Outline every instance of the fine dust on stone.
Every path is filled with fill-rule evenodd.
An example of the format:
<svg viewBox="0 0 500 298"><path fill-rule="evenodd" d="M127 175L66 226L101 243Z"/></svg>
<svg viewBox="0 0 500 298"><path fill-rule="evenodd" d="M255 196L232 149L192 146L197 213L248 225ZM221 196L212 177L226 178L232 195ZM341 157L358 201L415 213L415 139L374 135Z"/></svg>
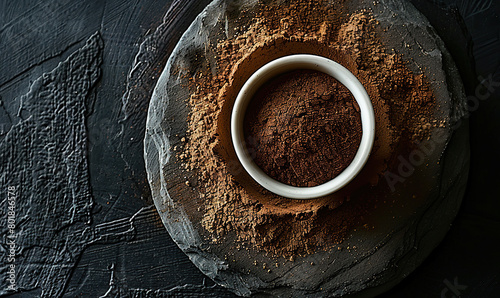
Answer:
<svg viewBox="0 0 500 298"><path fill-rule="evenodd" d="M341 15L342 8L335 8L321 1L293 1L282 9L264 6L243 35L217 43L217 59L218 67L214 73L205 73L194 76L191 80L191 95L188 101L190 110L187 136L182 150L178 153L185 168L197 172L199 196L204 200L202 224L215 243L220 242L227 233L234 233L241 247L249 247L279 256L291 256L309 254L319 250L337 249L337 244L341 243L353 228L367 226L366 218L377 203L371 192L365 192L350 200L350 190L363 186L376 187L380 177L397 155L396 146L411 146L412 141L428 138L431 128L438 126L433 117L435 99L424 76L412 73L406 66L402 57L384 47L377 36L377 23L367 11L359 12L347 17ZM253 185L236 161L231 145L228 123L231 104L244 81L259 67L275 58L293 53L308 53L321 55L339 62L349 69L364 85L372 101L376 117L376 138L370 159L361 173L345 190L325 198L306 201L284 199Z"/></svg>

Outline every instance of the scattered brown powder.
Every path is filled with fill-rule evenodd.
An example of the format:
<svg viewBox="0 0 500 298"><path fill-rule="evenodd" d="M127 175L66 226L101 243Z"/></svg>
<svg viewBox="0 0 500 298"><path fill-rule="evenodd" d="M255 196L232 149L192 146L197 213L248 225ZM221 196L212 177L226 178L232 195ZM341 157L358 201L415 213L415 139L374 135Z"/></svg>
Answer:
<svg viewBox="0 0 500 298"><path fill-rule="evenodd" d="M260 88L253 98L247 110L245 121L245 134L248 150L257 165L272 178L289 185L305 187L315 186L326 182L334 178L340 173L352 162L360 144L362 132L359 107L348 89L331 76L317 71L305 70L297 70L276 77Z"/></svg>
<svg viewBox="0 0 500 298"><path fill-rule="evenodd" d="M180 156L186 169L197 173L200 197L204 200L202 225L215 243L222 242L230 235L242 246L264 251L272 255L291 256L312 253L320 249L330 249L342 242L353 228L365 226L367 216L376 203L374 196L378 186L378 179L399 153L394 147L412 143L412 139L424 139L431 127L422 128L423 123L433 123L434 98L423 75L411 73L400 56L384 47L377 36L377 23L367 11L347 16L339 5L335 10L329 1L312 0L308 1L294 0L282 3L280 7L262 5L248 26L236 38L220 41L216 46L217 69L213 72L196 73L191 80L192 92L188 104L191 110L188 122L188 136ZM328 197L311 200L289 200L272 194L255 185L238 163L230 140L229 121L233 102L240 88L252 73L266 63L282 56L297 53L309 53L323 56L338 62L348 68L364 85L372 101L376 117L376 138L370 158L360 174L348 186ZM178 200L191 200L186 197Z"/></svg>

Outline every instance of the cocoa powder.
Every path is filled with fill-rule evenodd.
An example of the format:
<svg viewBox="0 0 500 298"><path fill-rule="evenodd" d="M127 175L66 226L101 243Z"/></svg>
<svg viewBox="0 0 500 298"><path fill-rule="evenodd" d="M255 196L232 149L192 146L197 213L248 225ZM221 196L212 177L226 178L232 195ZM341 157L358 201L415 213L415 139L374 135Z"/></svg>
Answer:
<svg viewBox="0 0 500 298"><path fill-rule="evenodd" d="M246 140L252 140L247 146L256 164L261 168L272 178L289 185L307 187L315 186L326 182L334 178L352 162L359 146L362 133L359 107L348 89L332 77L321 72L308 70L297 70L279 76L271 80L259 89L254 96L248 108L245 120Z"/></svg>
<svg viewBox="0 0 500 298"><path fill-rule="evenodd" d="M433 115L435 99L424 76L410 72L402 57L390 49L385 48L378 36L378 25L368 12L363 11L346 16L340 4L317 0L291 0L280 4L260 5L254 15L249 15L250 20L236 36L218 41L212 61L216 61L217 67L192 74L191 95L187 103L191 111L187 121L188 127L186 142L177 155L186 170L195 172L198 179L197 189L204 204L198 208L202 214L201 224L205 230L204 236L212 238L214 245L233 245L266 252L272 255L291 256L313 253L318 250L336 249L354 228L371 229L367 218L386 188L379 185L378 181L388 167L396 163L400 148L415 139L424 140L432 128L443 124L437 123ZM369 160L359 175L348 185L339 191L327 197L313 200L290 200L274 195L255 185L238 163L231 142L229 126L232 104L239 90L249 76L264 64L282 56L298 53L306 53L320 55L336 61L349 69L365 87L374 107L376 121L375 142ZM179 201L189 201L193 198L180 196Z"/></svg>

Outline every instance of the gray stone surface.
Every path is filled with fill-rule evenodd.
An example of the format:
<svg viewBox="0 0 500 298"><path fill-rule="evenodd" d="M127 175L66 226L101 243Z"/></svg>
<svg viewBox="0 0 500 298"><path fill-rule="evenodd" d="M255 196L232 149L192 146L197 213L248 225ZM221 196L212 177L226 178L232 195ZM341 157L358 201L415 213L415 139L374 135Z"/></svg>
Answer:
<svg viewBox="0 0 500 298"><path fill-rule="evenodd" d="M279 296L312 297L354 295L371 296L389 289L415 269L441 241L458 211L466 185L469 162L467 121L461 121L466 114L464 90L457 70L443 43L427 20L409 3L395 0L373 1L349 1L348 7L351 12L364 8L372 9L375 17L387 31L383 35L383 41L405 57L415 72L421 68L429 79L439 105L436 111L438 119L449 119L449 126L440 132L448 135L446 143L437 144L437 149L427 159L428 167L418 168L408 181L394 192L384 191L385 199L411 198L413 188L427 188L427 198L424 204L411 207L386 209L379 208L374 216L378 219L379 227L371 233L353 232L344 244L359 247L354 251L341 251L319 252L290 261L285 261L270 274L265 270L253 269L251 274L246 269L252 266L255 259L259 263L273 263L273 259L261 252L231 249L229 245L206 249L211 245L200 236L203 232L200 223L190 220L183 205L168 193L168 189L183 187L178 183L191 179L192 173L182 172L179 164L170 159L172 149L186 133L186 100L189 95L186 78L200 70L216 69L211 57L210 42L225 36L224 27L233 28L231 14L226 11L232 9L252 9L252 2L218 0L211 3L196 19L180 40L158 82L152 97L149 110L145 143L145 158L153 199L163 221L172 238L202 272L220 284L240 295L248 296L257 293L265 293ZM384 219L388 214L397 215L395 220ZM182 193L188 196L190 190L186 188ZM198 59L206 59L203 64Z"/></svg>

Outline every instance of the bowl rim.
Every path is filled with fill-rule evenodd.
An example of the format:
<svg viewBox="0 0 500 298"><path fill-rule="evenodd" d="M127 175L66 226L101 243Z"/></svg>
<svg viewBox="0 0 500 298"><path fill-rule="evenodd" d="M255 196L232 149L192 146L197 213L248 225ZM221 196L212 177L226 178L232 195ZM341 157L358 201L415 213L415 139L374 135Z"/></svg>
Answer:
<svg viewBox="0 0 500 298"><path fill-rule="evenodd" d="M231 115L231 140L238 159L245 170L256 182L266 189L280 196L295 199L312 199L322 197L334 193L352 181L366 164L373 146L375 134L375 116L371 101L364 87L350 71L338 63L330 59L320 56L308 54L295 54L278 58L264 65L251 75L241 88L234 103ZM336 177L322 184L311 187L297 187L286 184L269 177L261 168L256 165L247 149L243 129L246 110L254 94L264 83L280 74L299 69L306 69L320 71L333 77L349 89L359 106L362 125L362 138L357 152L352 162Z"/></svg>

